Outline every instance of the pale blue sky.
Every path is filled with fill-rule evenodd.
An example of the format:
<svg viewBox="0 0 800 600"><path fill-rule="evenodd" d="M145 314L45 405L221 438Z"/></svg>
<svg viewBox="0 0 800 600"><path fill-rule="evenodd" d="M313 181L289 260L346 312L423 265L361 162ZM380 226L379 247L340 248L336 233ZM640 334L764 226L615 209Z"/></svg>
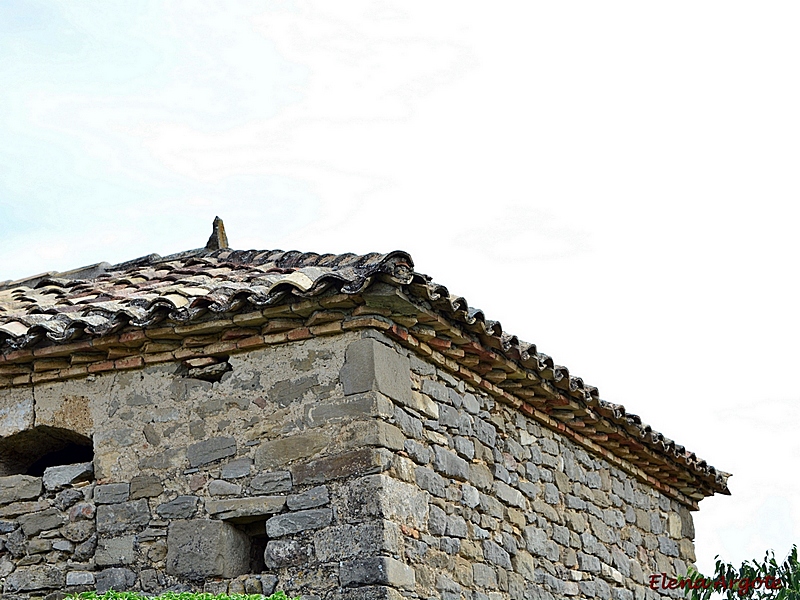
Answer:
<svg viewBox="0 0 800 600"><path fill-rule="evenodd" d="M269 40L252 32L247 16L258 12L247 8L228 10L208 3L209 11L196 11L188 4L109 2L91 3L13 2L0 5L0 71L4 92L0 94L1 138L0 207L11 214L0 223L0 249L3 278L24 276L32 270L70 268L76 261L127 260L130 251L120 241L145 254L155 250L166 253L199 245L215 210L246 221L252 209L264 216L262 229L272 239L310 221L316 203L305 182L276 173L237 172L202 183L164 166L141 144L151 127L185 127L208 134L246 125L252 119L268 119L299 96L306 69L283 60ZM14 250L31 235L48 240L41 257L16 256Z"/></svg>
<svg viewBox="0 0 800 600"><path fill-rule="evenodd" d="M238 248L277 248L324 252L409 250L418 267L527 340L658 429L721 468L732 471L732 496L704 500L696 516L699 565L709 567L716 553L732 560L759 557L768 546L783 554L800 532L800 487L790 470L800 452L795 432L800 412L795 374L800 360L797 288L800 104L798 9L794 3L681 2L525 3L249 2L30 2L12 0L0 4L0 280L203 246L215 214L224 218L231 243Z"/></svg>

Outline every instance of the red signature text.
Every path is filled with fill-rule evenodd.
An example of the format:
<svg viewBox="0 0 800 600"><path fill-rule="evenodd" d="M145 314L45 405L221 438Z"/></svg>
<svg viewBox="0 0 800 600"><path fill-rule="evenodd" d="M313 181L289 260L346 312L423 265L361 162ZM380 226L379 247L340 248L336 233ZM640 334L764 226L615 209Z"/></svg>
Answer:
<svg viewBox="0 0 800 600"><path fill-rule="evenodd" d="M702 577L692 578L678 578L668 577L666 573L652 574L649 578L649 585L651 589L699 589L734 590L742 597L751 591L761 589L777 590L783 587L782 581L778 578L770 575L764 577L733 579L725 579L721 577L715 580Z"/></svg>

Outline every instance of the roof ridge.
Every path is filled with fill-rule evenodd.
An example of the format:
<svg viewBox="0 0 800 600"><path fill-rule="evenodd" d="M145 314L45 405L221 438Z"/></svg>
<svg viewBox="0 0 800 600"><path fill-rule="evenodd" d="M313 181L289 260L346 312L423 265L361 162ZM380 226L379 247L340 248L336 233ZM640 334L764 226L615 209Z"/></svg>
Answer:
<svg viewBox="0 0 800 600"><path fill-rule="evenodd" d="M455 364L480 365L475 374L497 393L507 393L532 407L540 397L554 400L546 412L557 420L568 414L584 414L590 422L613 424L614 434L600 427L591 438L612 445L615 435L631 436L634 445L617 450L620 456L642 444L692 470L718 478L708 489L727 493L727 473L714 469L619 405L601 400L598 391L532 345L503 330L501 323L487 319L483 312L421 273L415 273L412 257L405 251L363 254L323 254L276 250L242 250L201 248L164 256L152 254L115 265L100 263L61 273L45 273L0 286L0 358L23 360L39 343L61 345L87 338L103 338L121 330L151 328L159 323L187 330L225 313L239 313L247 308L260 312L280 304L313 303L336 293L355 298L370 287L369 311L390 316L408 330L397 335L411 337ZM411 296L419 319L407 312ZM349 298L342 306L353 306Z"/></svg>

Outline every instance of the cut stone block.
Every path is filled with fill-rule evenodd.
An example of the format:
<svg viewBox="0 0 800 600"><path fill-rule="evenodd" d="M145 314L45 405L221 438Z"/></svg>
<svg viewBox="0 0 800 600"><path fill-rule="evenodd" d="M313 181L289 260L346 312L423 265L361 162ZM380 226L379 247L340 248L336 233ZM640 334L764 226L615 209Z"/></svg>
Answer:
<svg viewBox="0 0 800 600"><path fill-rule="evenodd" d="M404 449L405 437L400 429L395 426L379 420L357 422L350 425L344 434L342 440L345 446L349 448L362 448L366 446L378 446L387 448L393 450L400 450Z"/></svg>
<svg viewBox="0 0 800 600"><path fill-rule="evenodd" d="M242 486L222 480L213 480L208 483L207 487L208 493L212 496L240 496L242 491Z"/></svg>
<svg viewBox="0 0 800 600"><path fill-rule="evenodd" d="M116 483L101 485L97 486L94 491L94 500L96 504L113 504L127 501L129 499L130 487L130 483Z"/></svg>
<svg viewBox="0 0 800 600"><path fill-rule="evenodd" d="M214 577L233 578L248 572L249 566L250 542L247 535L230 524L223 521L207 520L187 520L173 522L169 528L167 539L167 547L166 570L168 574L196 581Z"/></svg>
<svg viewBox="0 0 800 600"><path fill-rule="evenodd" d="M287 496L287 507L291 510L302 510L314 508L325 505L329 502L329 494L327 486L317 486L300 494Z"/></svg>
<svg viewBox="0 0 800 600"><path fill-rule="evenodd" d="M60 510L65 510L76 504L78 502L84 499L84 494L82 490L76 489L64 489L56 495L54 502L54 506Z"/></svg>
<svg viewBox="0 0 800 600"><path fill-rule="evenodd" d="M406 405L407 406L422 414L436 420L440 418L439 406L432 400L426 396L413 390Z"/></svg>
<svg viewBox="0 0 800 600"><path fill-rule="evenodd" d="M298 511L277 516L270 519L266 522L266 533L271 538L276 538L304 531L318 529L326 526L330 524L332 520L332 513L331 509L311 509L313 510Z"/></svg>
<svg viewBox="0 0 800 600"><path fill-rule="evenodd" d="M434 468L438 471L450 477L463 480L468 480L469 476L469 463L452 452L439 446L434 446Z"/></svg>
<svg viewBox="0 0 800 600"><path fill-rule="evenodd" d="M100 593L104 593L110 590L121 591L129 590L136 584L136 573L127 568L113 567L104 570L96 574L96 590Z"/></svg>
<svg viewBox="0 0 800 600"><path fill-rule="evenodd" d="M130 499L135 500L141 498L155 497L160 495L164 489L160 478L155 475L138 475L131 478L130 489Z"/></svg>
<svg viewBox="0 0 800 600"><path fill-rule="evenodd" d="M336 479L371 473L376 473L386 470L391 463L392 457L391 453L383 449L365 448L319 459L305 463L297 464L291 467L292 478L295 485L303 485L313 483L322 483Z"/></svg>
<svg viewBox="0 0 800 600"><path fill-rule="evenodd" d="M0 437L5 438L33 427L34 421L34 403L33 390L28 388L4 389L0 397Z"/></svg>
<svg viewBox="0 0 800 600"><path fill-rule="evenodd" d="M77 482L91 480L94 472L92 461L78 464L50 467L44 471L43 478L43 483L45 488L50 491L60 489Z"/></svg>
<svg viewBox="0 0 800 600"><path fill-rule="evenodd" d="M376 518L389 520L418 529L426 529L429 512L429 494L415 486L384 475L370 475L349 482L340 497L334 499L337 506L338 518L349 523L368 521Z"/></svg>
<svg viewBox="0 0 800 600"><path fill-rule="evenodd" d="M206 440L190 445L187 451L187 457L191 467L198 467L236 454L237 450L236 440L232 437L219 437Z"/></svg>
<svg viewBox="0 0 800 600"><path fill-rule="evenodd" d="M355 585L368 585L381 584L395 587L411 589L415 588L415 572L413 568L391 557L367 557L344 562L340 569L340 581L342 586Z"/></svg>
<svg viewBox="0 0 800 600"><path fill-rule="evenodd" d="M95 584L95 577L94 573L87 571L71 571L66 574L66 586L90 586Z"/></svg>
<svg viewBox="0 0 800 600"><path fill-rule="evenodd" d="M223 464L221 476L224 479L234 479L244 477L249 475L251 470L252 460L246 457L234 460L224 465Z"/></svg>
<svg viewBox="0 0 800 600"><path fill-rule="evenodd" d="M355 341L349 345L346 351L345 362L340 372L340 379L344 388L345 395L349 395L371 391L378 391L398 402L405 404L411 403L411 389L410 366L408 359L394 350L375 340L367 338Z"/></svg>
<svg viewBox="0 0 800 600"><path fill-rule="evenodd" d="M269 515L279 512L285 506L286 498L282 496L259 496L259 497L216 500L207 500L205 506L208 513L219 519L244 522L255 520L260 516Z"/></svg>
<svg viewBox="0 0 800 600"><path fill-rule="evenodd" d="M292 479L290 471L278 471L260 474L252 479L250 486L254 491L264 494L270 494L290 491L292 487Z"/></svg>
<svg viewBox="0 0 800 600"><path fill-rule="evenodd" d="M133 563L135 558L134 549L134 536L126 536L124 537L105 539L99 539L97 546L95 557L96 564L100 566L106 566L127 565Z"/></svg>
<svg viewBox="0 0 800 600"><path fill-rule="evenodd" d="M0 505L15 502L37 498L42 493L42 478L23 475L12 475L10 476L0 477Z"/></svg>
<svg viewBox="0 0 800 600"><path fill-rule="evenodd" d="M406 597L398 590L394 588L383 586L362 586L364 587L347 588L342 591L341 595L336 597L339 600L405 600Z"/></svg>
<svg viewBox="0 0 800 600"><path fill-rule="evenodd" d="M29 591L62 588L65 582L65 575L63 570L49 565L20 566L7 577L3 591L7 593L12 592Z"/></svg>
<svg viewBox="0 0 800 600"><path fill-rule="evenodd" d="M196 511L199 498L196 496L186 495L182 495L169 502L160 505L156 508L156 512L161 518L168 519L185 519L191 517Z"/></svg>
<svg viewBox="0 0 800 600"><path fill-rule="evenodd" d="M102 505L97 507L96 520L97 531L101 533L116 534L143 529L149 523L151 515L146 498L133 501L118 504Z"/></svg>
<svg viewBox="0 0 800 600"><path fill-rule="evenodd" d="M310 425L314 427L338 421L346 421L365 420L377 417L390 418L394 412L394 406L391 400L383 394L373 391L360 394L354 394L335 401L328 401L310 406L307 410L307 419Z"/></svg>
<svg viewBox="0 0 800 600"><path fill-rule="evenodd" d="M20 516L18 520L26 536L30 537L41 532L57 528L64 524L66 520L66 516L61 512L54 508L50 508L43 511L33 513Z"/></svg>
<svg viewBox="0 0 800 600"><path fill-rule="evenodd" d="M320 453L330 445L331 441L329 436L319 431L311 430L290 436L267 441L261 444L255 453L255 466L260 469L270 469L284 465L299 459L309 458Z"/></svg>
<svg viewBox="0 0 800 600"><path fill-rule="evenodd" d="M314 533L314 549L317 559L324 562L337 561L365 556L382 554L397 555L403 553L403 535L398 524L387 521L371 521L365 523L327 527Z"/></svg>
<svg viewBox="0 0 800 600"><path fill-rule="evenodd" d="M300 565L308 561L311 554L311 547L304 544L296 540L273 540L268 542L264 554L265 565L269 568L280 568L289 566Z"/></svg>

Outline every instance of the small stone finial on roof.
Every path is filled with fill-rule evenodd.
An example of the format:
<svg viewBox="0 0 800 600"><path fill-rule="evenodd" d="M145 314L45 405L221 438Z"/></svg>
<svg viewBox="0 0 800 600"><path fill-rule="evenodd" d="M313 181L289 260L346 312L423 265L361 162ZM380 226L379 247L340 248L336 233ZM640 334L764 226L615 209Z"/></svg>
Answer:
<svg viewBox="0 0 800 600"><path fill-rule="evenodd" d="M206 250L217 250L227 248L229 247L223 221L217 215L213 222L213 231L205 247Z"/></svg>

